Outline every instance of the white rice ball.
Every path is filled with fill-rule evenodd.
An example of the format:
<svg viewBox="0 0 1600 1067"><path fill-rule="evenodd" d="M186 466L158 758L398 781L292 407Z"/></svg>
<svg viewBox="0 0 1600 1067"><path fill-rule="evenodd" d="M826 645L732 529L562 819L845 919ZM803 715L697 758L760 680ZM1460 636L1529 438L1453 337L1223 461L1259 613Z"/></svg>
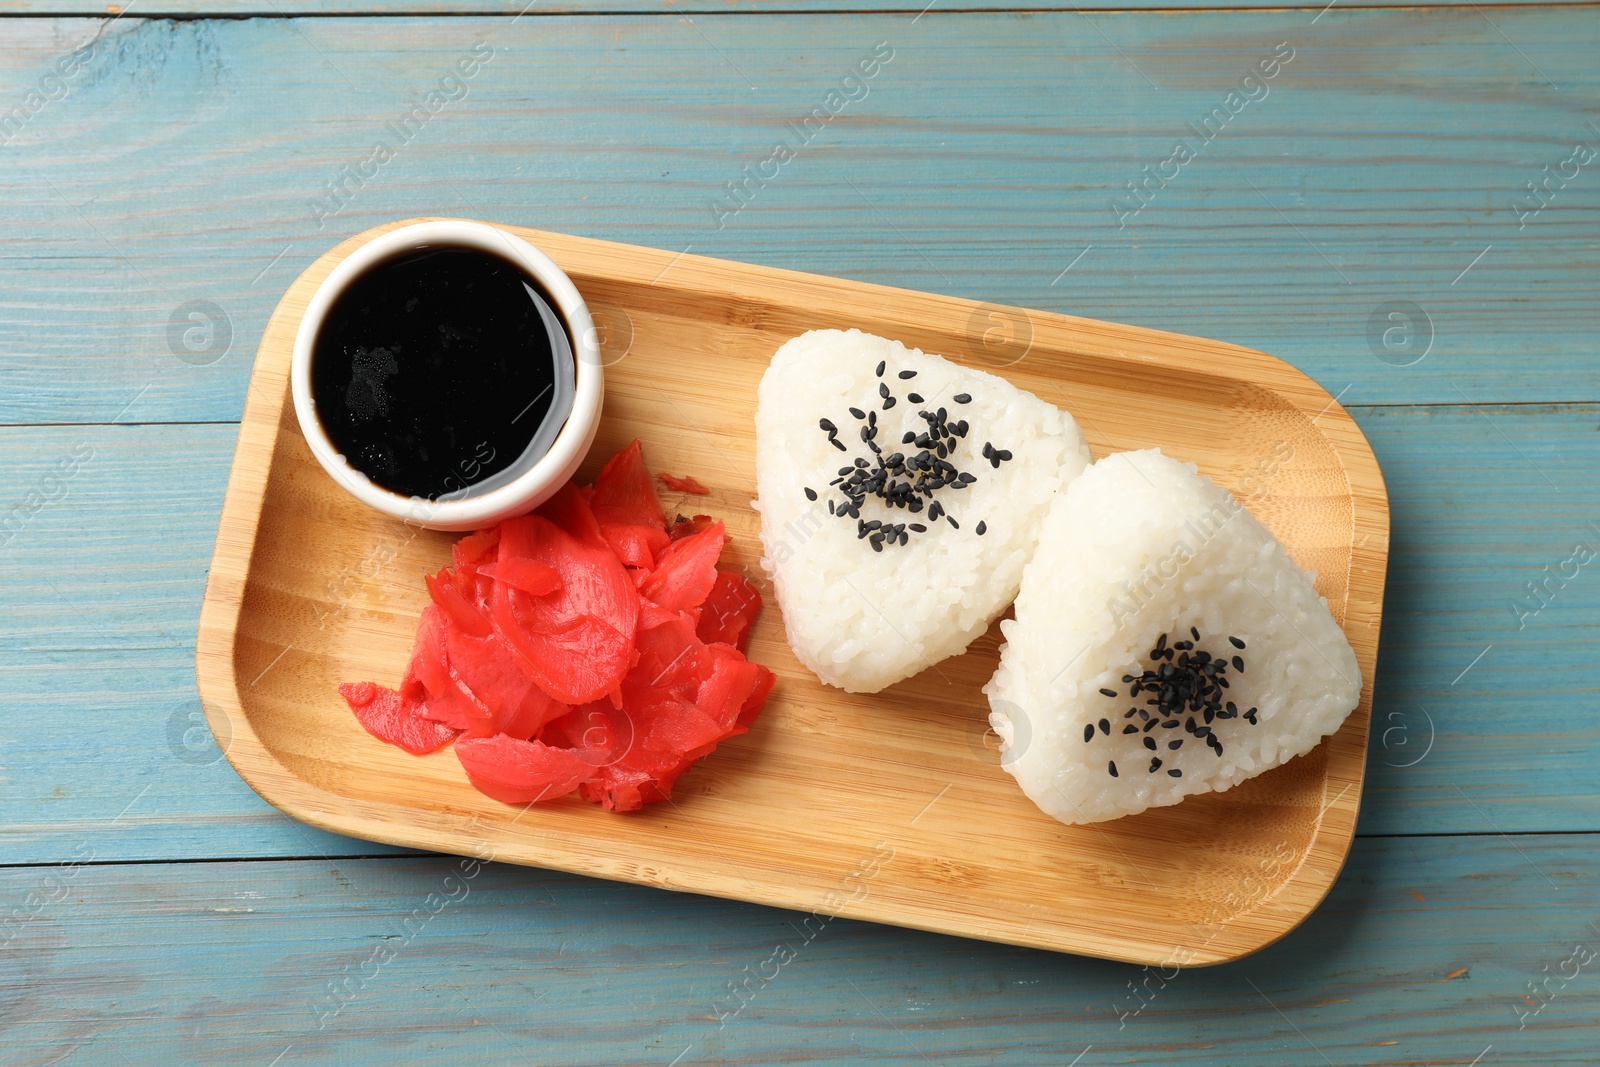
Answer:
<svg viewBox="0 0 1600 1067"><path fill-rule="evenodd" d="M1209 791L1221 791L1309 751L1340 726L1359 701L1362 679L1352 648L1308 578L1265 526L1195 468L1153 450L1113 454L1091 467L1055 500L1015 603L1015 618L1001 623L1006 640L999 668L986 687L1003 766L1042 810L1066 824L1112 819ZM1167 695L1158 690L1129 695L1133 679L1202 651L1227 662L1223 698L1236 704L1237 716L1212 720L1187 709L1175 715L1147 702ZM1165 634L1167 646L1191 641L1170 660L1150 655Z"/></svg>
<svg viewBox="0 0 1600 1067"><path fill-rule="evenodd" d="M781 346L763 377L758 392L756 466L765 568L774 584L790 643L799 659L825 682L853 692L876 692L966 648L1012 600L1054 494L1089 463L1088 447L1070 415L1001 379L854 329L811 331ZM858 535L857 520L830 513L828 504L845 502L831 482L858 457L876 464L851 408L874 412L883 454L918 452L918 445L901 443L905 432L924 433L929 425L917 412L945 410L950 424L965 419L969 429L948 460L976 479L964 489L941 488L934 497L957 524L867 498L859 520L926 525L926 532L907 531L908 543L874 548ZM985 443L1012 454L996 468L982 455ZM819 425L824 418L837 427L838 449ZM885 411L880 384L897 400Z"/></svg>

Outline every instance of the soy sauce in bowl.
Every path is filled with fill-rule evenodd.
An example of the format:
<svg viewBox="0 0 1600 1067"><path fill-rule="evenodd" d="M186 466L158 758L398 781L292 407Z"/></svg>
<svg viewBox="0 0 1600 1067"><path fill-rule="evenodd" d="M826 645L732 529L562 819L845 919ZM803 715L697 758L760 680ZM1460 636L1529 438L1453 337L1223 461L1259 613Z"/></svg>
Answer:
<svg viewBox="0 0 1600 1067"><path fill-rule="evenodd" d="M478 495L512 480L523 466L548 451L573 410L575 363L569 328L542 286L517 263L477 247L439 245L407 250L371 266L339 293L325 314L311 350L310 383L318 423L344 461L380 487L404 497L445 500Z"/></svg>

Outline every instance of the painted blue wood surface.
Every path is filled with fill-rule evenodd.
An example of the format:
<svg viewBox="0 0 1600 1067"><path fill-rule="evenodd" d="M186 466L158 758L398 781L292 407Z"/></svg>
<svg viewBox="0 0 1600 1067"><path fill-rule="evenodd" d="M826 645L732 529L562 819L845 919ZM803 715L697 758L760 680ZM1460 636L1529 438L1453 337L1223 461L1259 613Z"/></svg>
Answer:
<svg viewBox="0 0 1600 1067"><path fill-rule="evenodd" d="M1519 221L1515 194L1600 136L1594 8L1440 6L1354 11L1372 0L1267 11L1104 10L1191 5L1122 0L1034 13L954 13L904 0L876 0L877 13L714 14L704 1L556 0L529 18L394 17L169 21L29 18L0 20L0 119L25 100L59 59L103 31L92 62L0 146L0 516L0 879L0 1063L130 1063L700 1063L1591 1064L1600 986L1577 946L1600 948L1593 832L1600 829L1593 635L1600 583L1567 563L1575 543L1598 544L1600 173L1587 165ZM249 366L262 325L289 279L328 245L375 222L420 213L464 214L1222 337L1288 357L1352 405L1388 477L1395 529L1361 838L1330 900L1298 933L1246 962L1171 980L1137 969L845 922L833 925L723 1027L730 990L796 931L792 914L527 870L489 867L430 919L453 862L324 834L286 820L247 789L195 724L192 635ZM321 228L309 202L479 39L495 54L471 85ZM878 40L893 41L895 60L775 179L718 229L717 197ZM1119 230L1110 202L1282 40L1296 57ZM436 11L444 0L283 0L257 14ZM8 0L0 13L98 12L87 0ZM205 12L209 0L164 0L136 13Z"/></svg>
<svg viewBox="0 0 1600 1067"><path fill-rule="evenodd" d="M1329 5L1326 1L1234 0L1223 6L1211 0L1097 0L1079 5L1070 0L1034 0L1022 5L1013 0L877 0L849 3L837 0L825 3L805 0L740 0L736 5L725 0L521 0L267 0L227 2L223 0L138 0L124 4L93 0L3 0L0 15L69 15L113 17L124 11L142 18L171 16L254 17L270 18L384 14L389 16L488 15L530 18L568 14L652 14L676 18L755 13L859 15L865 13L898 13L909 18L938 17L956 13L1034 10L1091 13L1126 10L1205 10L1219 7L1304 9L1310 18ZM1497 0L1495 6L1582 4L1590 0ZM1340 7L1384 7L1387 0L1337 0ZM1410 6L1450 6L1455 0L1419 0Z"/></svg>
<svg viewBox="0 0 1600 1067"><path fill-rule="evenodd" d="M0 894L32 904L0 934L0 987L7 1064L103 1064L416 1065L461 1062L489 1065L922 1064L1226 1065L1238 1067L1452 1064L1592 1065L1599 998L1595 851L1585 840L1527 836L1512 845L1499 838L1362 840L1324 907L1277 945L1234 965L1177 974L838 920L806 942L800 914L505 866L463 869L455 858L23 868L0 871ZM796 952L785 965L767 964L780 944ZM729 989L750 977L742 1006ZM1589 948L1588 965L1573 962L1575 945Z"/></svg>
<svg viewBox="0 0 1600 1067"><path fill-rule="evenodd" d="M954 14L913 23L905 16L705 16L690 24L654 17L117 21L64 98L47 104L3 146L11 197L0 223L0 290L11 312L0 319L0 423L105 422L118 413L137 421L235 420L255 341L292 276L335 241L380 221L424 213L462 214L1074 313L1238 341L1290 359L1353 404L1600 400L1594 345L1600 185L1591 165L1520 228L1513 198L1596 132L1586 124L1600 91L1600 23L1589 9L1498 9L1492 21L1466 8L1400 10L1236 12L1071 14ZM813 111L879 40L895 48L894 60L737 215L718 217L729 183L764 160L790 123ZM494 55L451 103L332 215L326 188L480 40ZM0 101L25 99L58 58L97 30L91 20L9 20L0 65ZM1209 144L1191 130L1283 42L1295 55ZM1199 154L1120 225L1112 201L1162 167L1185 137ZM172 316L195 300L216 305L230 329L182 349ZM1385 305L1399 300L1419 308L1384 349Z"/></svg>
<svg viewBox="0 0 1600 1067"><path fill-rule="evenodd" d="M189 732L197 706L192 667L193 633L235 433L234 426L15 427L0 431L0 499L16 501L46 485L61 458L92 447L93 454L0 550L0 586L7 590L0 639L9 652L0 665L0 767L7 799L0 862L60 862L86 839L108 860L365 853L375 847L313 832L277 816L239 781L203 732ZM1592 565L1560 577L1573 544L1600 542L1600 405L1355 409L1389 480L1394 520L1388 595L1380 651L1368 785L1360 825L1362 834L1600 830L1600 731L1581 709L1600 681L1591 643L1600 590ZM1546 603L1528 594L1528 582L1539 584Z"/></svg>

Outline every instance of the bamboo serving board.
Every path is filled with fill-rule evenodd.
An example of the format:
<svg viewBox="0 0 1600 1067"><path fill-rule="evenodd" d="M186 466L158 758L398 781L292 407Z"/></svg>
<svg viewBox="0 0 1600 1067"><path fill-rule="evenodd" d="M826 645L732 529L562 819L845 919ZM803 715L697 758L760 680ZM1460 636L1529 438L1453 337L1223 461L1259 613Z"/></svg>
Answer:
<svg viewBox="0 0 1600 1067"><path fill-rule="evenodd" d="M651 469L695 476L711 495L662 494L668 514L706 512L725 520L732 540L722 560L756 577L767 599L748 653L779 676L759 722L681 777L670 802L621 816L573 798L520 810L475 791L449 749L420 759L368 736L335 691L342 680L398 684L427 595L421 577L448 562L453 535L415 529L371 511L343 492L316 464L296 424L287 385L298 320L318 282L362 240L407 223L398 221L349 240L317 261L290 287L267 326L252 376L199 626L196 673L209 724L236 770L266 800L303 822L354 837L745 900L815 913L799 926L807 940L836 916L1160 966L1207 965L1266 947L1300 923L1324 898L1349 853L1362 785L1388 543L1388 500L1374 455L1350 416L1306 375L1267 355L1223 343L1076 318L512 227L567 270L595 314L607 369L605 415L583 478L632 437L642 439ZM1364 677L1361 703L1339 731L1310 754L1228 791L1099 825L1067 827L1040 813L1000 767L981 687L997 665L997 626L965 653L877 695L850 695L823 685L794 659L759 561L753 426L756 384L775 348L805 329L859 327L1000 375L1074 414L1098 458L1112 451L1158 446L1228 486L1309 570L1352 643Z"/></svg>

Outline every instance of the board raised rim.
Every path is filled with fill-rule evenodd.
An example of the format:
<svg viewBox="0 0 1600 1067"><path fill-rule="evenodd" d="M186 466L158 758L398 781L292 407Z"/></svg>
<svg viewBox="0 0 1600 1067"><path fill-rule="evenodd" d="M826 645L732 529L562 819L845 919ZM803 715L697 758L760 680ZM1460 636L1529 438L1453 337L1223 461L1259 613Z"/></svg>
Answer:
<svg viewBox="0 0 1600 1067"><path fill-rule="evenodd" d="M1022 316L1034 338L1088 360L1144 367L1196 367L1271 391L1312 422L1342 466L1351 501L1349 577L1343 609L1344 625L1363 672L1362 702L1340 731L1327 740L1322 804L1304 854L1274 893L1249 908L1250 922L1224 927L1175 962L1202 966L1239 958L1280 939L1308 916L1329 892L1350 851L1363 783L1389 533L1388 500L1376 458L1360 429L1336 399L1303 373L1270 355L1227 343L1079 318L505 225L571 271L578 262L623 284L667 287L695 300L774 300L800 306L825 301L834 311L857 309L864 319L896 308L908 323L962 323L993 314ZM738 888L689 867L643 870L615 855L544 852L524 839L488 843L480 825L417 826L393 820L390 813L308 782L285 767L256 734L242 694L235 655L244 597L288 391L288 354L300 314L318 282L359 244L383 232L428 219L406 219L356 234L319 258L291 285L268 322L253 368L201 612L196 648L197 680L208 722L236 771L265 800L300 821L336 833L392 844L540 866L806 911L818 907L817 896L776 881ZM1173 963L1172 953L1118 938L1080 940L895 913L893 906L870 897L840 902L831 914L966 936L1146 964Z"/></svg>

